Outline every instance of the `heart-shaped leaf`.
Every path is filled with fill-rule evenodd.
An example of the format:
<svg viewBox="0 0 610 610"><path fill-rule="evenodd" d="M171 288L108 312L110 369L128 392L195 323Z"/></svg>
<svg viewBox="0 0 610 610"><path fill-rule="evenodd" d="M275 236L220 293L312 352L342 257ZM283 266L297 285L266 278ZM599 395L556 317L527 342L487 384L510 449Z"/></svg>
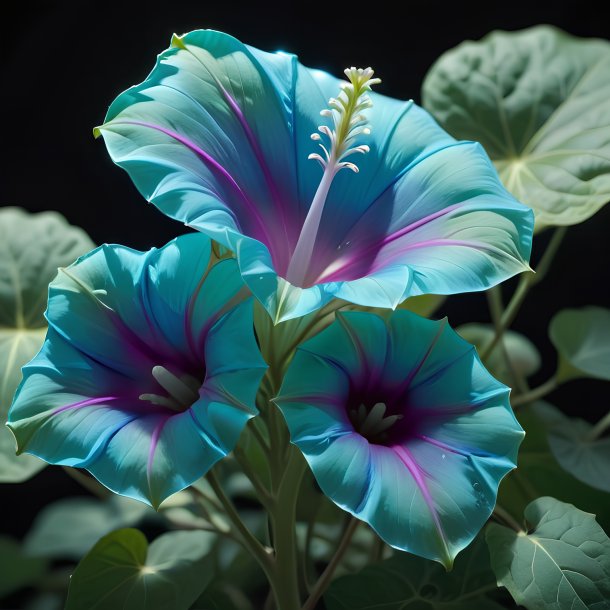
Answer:
<svg viewBox="0 0 610 610"><path fill-rule="evenodd" d="M24 548L29 555L80 560L102 536L116 529L135 525L147 515L157 515L155 511L143 503L117 495L111 495L105 502L94 498L68 498L60 500L45 507L39 513L24 540Z"/></svg>
<svg viewBox="0 0 610 610"><path fill-rule="evenodd" d="M595 488L610 493L610 438L592 438L593 426L588 422L579 418L571 418L564 415L557 409L546 403L539 403L534 406L536 413L546 424L550 448L555 458L562 467L579 480Z"/></svg>
<svg viewBox="0 0 610 610"><path fill-rule="evenodd" d="M549 326L549 336L559 354L559 364L557 374L558 381L563 382L574 378L585 377L591 377L610 381L610 310L601 307L590 306L579 309L564 309L554 316Z"/></svg>
<svg viewBox="0 0 610 610"><path fill-rule="evenodd" d="M43 461L29 455L15 456L15 441L11 433L5 426L8 411L16 389L21 380L21 367L34 357L42 345L46 331L46 322L44 316L47 300L48 284L55 277L58 267L70 264L79 256L95 246L81 229L69 225L62 216L54 212L29 214L18 208L9 207L0 209L0 482L22 482L46 466Z"/></svg>
<svg viewBox="0 0 610 610"><path fill-rule="evenodd" d="M513 370L517 373L525 377L531 376L539 369L541 362L540 354L532 342L525 336L517 332L509 330L503 334L504 349L505 348ZM456 330L463 338L476 346L479 351L492 340L495 334L494 326L487 324L470 323L460 326ZM501 346L497 345L484 363L489 371L498 379L510 386L514 381L510 370L505 361Z"/></svg>
<svg viewBox="0 0 610 610"><path fill-rule="evenodd" d="M538 497L551 495L564 502L577 503L581 509L597 514L598 521L604 528L610 528L610 504L606 494L582 482L560 466L549 446L547 430L547 422L543 420L541 411L548 406L544 403L537 403L531 407L520 409L517 413L518 420L527 433L520 449L518 459L518 468L509 473L500 486L498 499L498 503L509 512L515 519L520 520L527 505Z"/></svg>
<svg viewBox="0 0 610 610"><path fill-rule="evenodd" d="M529 527L528 532L518 532L497 524L490 524L486 533L493 568L499 584L507 588L516 602L531 610L607 610L610 597L610 539L596 521L594 515L582 511L573 506L549 497L542 497L529 504L524 513Z"/></svg>
<svg viewBox="0 0 610 610"><path fill-rule="evenodd" d="M534 209L537 229L552 225L571 225L584 221L610 200L610 43L602 40L576 38L550 26L539 26L517 32L493 32L478 42L465 42L441 56L429 71L423 86L423 104L451 134L460 139L480 141L494 162L505 185L516 197Z"/></svg>
<svg viewBox="0 0 610 610"><path fill-rule="evenodd" d="M480 535L468 548L458 555L452 571L448 573L438 564L406 553L398 552L392 557L377 564L366 567L358 573L341 577L333 582L324 597L327 610L370 610L374 609L393 610L499 610L503 607L487 595L496 589L496 580L490 567L488 551Z"/></svg>
<svg viewBox="0 0 610 610"><path fill-rule="evenodd" d="M214 534L200 531L188 532L170 532L159 537L149 547L146 538L139 530L127 528L116 531L102 538L79 563L72 575L65 610L99 610L109 608L128 608L132 610L187 610L203 591L213 577L213 558L209 552L216 538Z"/></svg>

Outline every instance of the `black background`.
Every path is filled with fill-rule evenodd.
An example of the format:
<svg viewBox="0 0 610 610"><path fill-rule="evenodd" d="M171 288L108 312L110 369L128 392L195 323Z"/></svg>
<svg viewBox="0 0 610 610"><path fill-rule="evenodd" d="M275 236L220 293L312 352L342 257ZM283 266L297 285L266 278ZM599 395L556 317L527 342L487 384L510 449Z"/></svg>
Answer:
<svg viewBox="0 0 610 610"><path fill-rule="evenodd" d="M203 27L223 30L252 45L268 51L281 50L297 53L305 65L322 68L339 75L345 66L373 66L384 82L378 90L393 97L420 99L420 86L428 69L439 55L466 39L477 39L494 29L514 30L540 23L551 23L576 35L610 38L610 24L589 2L490 2L478 4L398 1L399 10L384 2L372 1L359 8L347 2L265 3L219 0L215 2L21 2L2 8L2 81L0 97L1 136L0 205L18 205L33 211L57 209L72 223L84 228L96 243L117 242L141 249L161 245L185 230L181 225L161 215L141 198L125 173L111 163L102 142L93 140L92 128L103 121L106 109L117 94L146 77L158 53L168 46L171 35ZM542 382L554 371L555 355L545 333L549 320L558 309L593 304L609 306L610 205L587 222L570 230L548 278L531 294L514 326L529 335L541 349L546 361L535 382ZM60 496L85 493L61 469L50 467L26 484L0 486L1 530L22 536L40 507ZM552 402L572 414L594 420L608 410L608 384L601 382L577 381L552 394ZM443 309L454 326L464 322L488 320L485 299L480 295L463 295L451 298ZM543 234L535 241L534 264L549 235ZM504 289L507 295L514 283L508 283Z"/></svg>

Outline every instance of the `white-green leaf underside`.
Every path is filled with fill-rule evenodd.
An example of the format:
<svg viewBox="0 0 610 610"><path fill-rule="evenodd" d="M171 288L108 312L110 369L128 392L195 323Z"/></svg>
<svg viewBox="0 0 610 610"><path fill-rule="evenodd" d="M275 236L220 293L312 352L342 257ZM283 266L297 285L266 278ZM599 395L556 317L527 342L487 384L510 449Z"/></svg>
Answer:
<svg viewBox="0 0 610 610"><path fill-rule="evenodd" d="M493 32L477 42L465 42L441 56L429 71L423 86L423 104L451 134L458 138L479 141L493 160L506 187L518 199L534 209L537 229L553 225L573 225L586 220L610 200L610 42L602 40L576 38L550 26L539 26L517 32Z"/></svg>
<svg viewBox="0 0 610 610"><path fill-rule="evenodd" d="M44 467L45 463L29 455L15 456L16 444L11 432L5 427L8 411L21 378L21 367L34 357L42 345L46 332L46 322L44 317L47 301L48 284L55 277L58 267L69 265L78 257L95 246L81 229L69 225L61 215L53 212L30 214L17 207L0 208L0 482L20 482L29 478Z"/></svg>

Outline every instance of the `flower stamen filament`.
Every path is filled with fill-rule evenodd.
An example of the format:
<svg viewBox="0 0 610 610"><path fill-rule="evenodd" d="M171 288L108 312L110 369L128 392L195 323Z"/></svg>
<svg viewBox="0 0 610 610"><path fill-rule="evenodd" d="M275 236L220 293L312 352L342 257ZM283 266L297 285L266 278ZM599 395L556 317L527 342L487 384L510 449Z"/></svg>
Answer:
<svg viewBox="0 0 610 610"><path fill-rule="evenodd" d="M369 437L376 437L393 426L395 422L403 418L403 416L399 414L385 416L387 408L386 404L382 402L378 402L369 410L362 404L356 409L350 411L351 419L357 430L362 436Z"/></svg>
<svg viewBox="0 0 610 610"><path fill-rule="evenodd" d="M329 99L329 108L320 111L321 116L332 118L334 130L326 125L319 126L318 131L328 138L329 144L325 146L319 133L312 134L311 139L319 143L323 154L313 153L307 158L319 161L324 172L309 209L286 273L286 280L295 286L304 287L312 256L325 204L333 179L341 169L350 169L356 173L360 170L356 164L344 159L356 153L364 154L370 151L367 145L355 145L355 139L361 136L370 134L367 117L362 112L372 107L372 103L367 93L372 86L381 82L379 78L373 78L374 72L371 68L359 69L353 67L344 70L349 82L345 82L338 97Z"/></svg>
<svg viewBox="0 0 610 610"><path fill-rule="evenodd" d="M170 409L178 412L182 412L188 408L199 399L199 392L200 382L192 376L188 375L177 376L164 367L159 365L152 368L152 375L157 382L169 395L166 396L150 393L141 394L138 399L147 401Z"/></svg>

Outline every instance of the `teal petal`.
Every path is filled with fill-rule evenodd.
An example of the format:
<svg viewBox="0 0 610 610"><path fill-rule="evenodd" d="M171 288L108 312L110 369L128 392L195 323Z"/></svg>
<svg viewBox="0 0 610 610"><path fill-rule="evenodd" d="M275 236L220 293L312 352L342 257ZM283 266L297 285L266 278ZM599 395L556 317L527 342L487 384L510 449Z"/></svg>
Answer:
<svg viewBox="0 0 610 610"><path fill-rule="evenodd" d="M304 68L292 54L261 52L217 31L201 30L175 38L145 81L121 94L110 107L105 123L95 131L103 137L113 160L128 172L143 195L164 213L204 233L235 252L244 281L277 322L301 316L318 309L335 297L366 306L393 308L410 295L445 294L484 289L528 268L533 222L532 212L513 198L502 186L495 170L482 148L471 142L458 142L441 129L428 113L414 104L371 93L373 108L366 114L373 132L365 138L370 151L358 161L359 174L341 170L333 180L325 202L311 260L305 262L304 278L297 287L287 281L289 267L322 173L319 166L307 157L318 149L310 137L324 121L318 114L340 90L341 81L321 71Z"/></svg>
<svg viewBox="0 0 610 610"><path fill-rule="evenodd" d="M517 451L524 434L508 405L509 389L486 372L473 347L458 336L445 321L430 321L405 310L395 312L386 319L362 311L339 314L335 322L298 348L276 400L286 419L293 441L303 452L323 492L342 508L368 523L389 545L450 566L457 553L470 543L492 513L500 480L516 465Z"/></svg>
<svg viewBox="0 0 610 610"><path fill-rule="evenodd" d="M139 252L120 246L105 245L84 256L66 270L51 284L48 310L49 330L41 352L23 369L24 377L9 413L9 426L17 438L19 451L31 453L51 463L86 468L110 490L158 506L167 496L189 485L232 450L247 421L256 414L255 396L266 367L253 334L252 305L234 260L228 259L210 266L210 239L198 233L176 238L160 250Z"/></svg>

